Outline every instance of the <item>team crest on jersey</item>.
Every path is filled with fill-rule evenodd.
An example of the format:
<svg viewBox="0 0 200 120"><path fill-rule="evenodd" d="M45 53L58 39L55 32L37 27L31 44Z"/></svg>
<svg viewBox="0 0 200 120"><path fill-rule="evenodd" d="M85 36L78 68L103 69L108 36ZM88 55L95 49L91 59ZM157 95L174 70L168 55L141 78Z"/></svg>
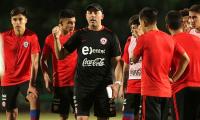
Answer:
<svg viewBox="0 0 200 120"><path fill-rule="evenodd" d="M107 38L104 37L100 39L100 43L103 45L105 45L107 42Z"/></svg>
<svg viewBox="0 0 200 120"><path fill-rule="evenodd" d="M6 102L4 101L2 101L2 107L6 107Z"/></svg>
<svg viewBox="0 0 200 120"><path fill-rule="evenodd" d="M26 49L29 45L28 41L25 41L23 44L23 45Z"/></svg>

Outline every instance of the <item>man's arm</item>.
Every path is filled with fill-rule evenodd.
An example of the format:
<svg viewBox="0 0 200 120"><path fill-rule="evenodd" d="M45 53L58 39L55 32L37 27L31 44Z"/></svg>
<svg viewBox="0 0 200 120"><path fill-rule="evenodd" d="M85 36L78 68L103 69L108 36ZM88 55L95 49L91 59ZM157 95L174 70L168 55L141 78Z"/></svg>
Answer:
<svg viewBox="0 0 200 120"><path fill-rule="evenodd" d="M49 76L50 74L49 75L50 71L49 73L48 62L49 54L47 53L42 52L41 59L40 60L40 64L43 75L44 83L45 83L45 87L48 92L53 92L51 91L52 83L52 82Z"/></svg>
<svg viewBox="0 0 200 120"><path fill-rule="evenodd" d="M55 52L57 59L64 59L69 53L65 48L64 50L64 46L63 48L60 42L60 40L61 30L59 26L57 26L52 29L52 33L54 37L54 46Z"/></svg>
<svg viewBox="0 0 200 120"><path fill-rule="evenodd" d="M190 59L186 52L184 52L180 58L179 66L177 70L171 78L172 82L176 82L181 76L184 72L187 67L187 66L189 63Z"/></svg>
<svg viewBox="0 0 200 120"><path fill-rule="evenodd" d="M123 80L122 78L123 86L124 91L125 90L127 86L127 83L129 75L129 65L128 64L124 62L123 71Z"/></svg>
<svg viewBox="0 0 200 120"><path fill-rule="evenodd" d="M112 85L113 93L113 97L116 98L118 96L119 88L122 84L122 69L121 60L121 56L116 56L118 57L114 57L112 60L112 63L114 67L115 73L115 81Z"/></svg>
<svg viewBox="0 0 200 120"><path fill-rule="evenodd" d="M124 94L126 90L127 86L127 82L129 74L129 66L130 65L126 64L126 62L124 62L123 67L122 80L122 86L120 87L119 96L120 97L124 97Z"/></svg>
<svg viewBox="0 0 200 120"><path fill-rule="evenodd" d="M29 85L28 92L27 90L28 94L30 92L34 94L36 97L38 94L38 93L35 87L36 87L36 81L38 69L39 55L39 53L34 53L36 54L31 54L31 75Z"/></svg>
<svg viewBox="0 0 200 120"><path fill-rule="evenodd" d="M4 71L4 67L5 69L4 64L4 62L3 55L4 57L3 53L4 55L3 48L3 40L1 34L0 35L0 82L1 80L2 75L3 77Z"/></svg>

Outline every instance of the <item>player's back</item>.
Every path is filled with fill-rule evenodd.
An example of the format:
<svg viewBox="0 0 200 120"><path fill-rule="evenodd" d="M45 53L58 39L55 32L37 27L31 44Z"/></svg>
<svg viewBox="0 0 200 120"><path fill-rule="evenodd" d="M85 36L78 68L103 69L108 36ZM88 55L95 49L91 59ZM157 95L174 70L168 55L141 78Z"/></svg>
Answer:
<svg viewBox="0 0 200 120"><path fill-rule="evenodd" d="M190 59L190 62L186 70L179 80L178 80L176 84L182 84L184 85L183 87L189 86L193 86L199 87L200 85L200 54L199 56L200 48L200 38L197 37L197 36L189 34L190 33L186 33L182 32L184 33L179 33L174 35L173 37L176 42L177 42L184 48ZM175 64L177 70L178 64L178 59L176 56L174 61L173 64ZM183 83L184 81L184 84Z"/></svg>
<svg viewBox="0 0 200 120"><path fill-rule="evenodd" d="M172 58L174 51L174 47L175 45L173 40L172 37L165 33L161 31L157 30L152 30L142 36L141 39L144 39L143 54L143 65L142 67L144 68L142 72L142 80L145 79L144 82L146 83L142 84L142 88L144 87L148 88L146 90L142 91L145 96L145 94L147 95L163 97L170 97L171 95L169 79L168 75L171 63Z"/></svg>

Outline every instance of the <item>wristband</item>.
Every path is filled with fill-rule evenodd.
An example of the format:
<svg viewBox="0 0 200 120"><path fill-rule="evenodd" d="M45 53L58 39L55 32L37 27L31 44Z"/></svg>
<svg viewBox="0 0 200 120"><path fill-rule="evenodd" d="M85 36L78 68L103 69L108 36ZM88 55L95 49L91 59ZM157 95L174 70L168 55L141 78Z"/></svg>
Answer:
<svg viewBox="0 0 200 120"><path fill-rule="evenodd" d="M115 80L115 84L119 84L121 86L122 85L121 81L117 80L116 82Z"/></svg>

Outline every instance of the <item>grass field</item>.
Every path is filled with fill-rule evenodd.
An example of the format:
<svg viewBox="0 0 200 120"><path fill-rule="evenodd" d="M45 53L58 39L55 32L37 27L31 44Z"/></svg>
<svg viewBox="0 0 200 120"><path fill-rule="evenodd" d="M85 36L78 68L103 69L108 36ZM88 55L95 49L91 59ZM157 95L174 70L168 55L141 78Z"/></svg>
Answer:
<svg viewBox="0 0 200 120"><path fill-rule="evenodd" d="M41 113L41 115L40 120L59 120L59 116L57 114L45 113ZM17 120L29 120L29 114L27 113L19 113L19 118L18 116L19 119ZM121 120L121 114L118 114L117 117L109 119L112 120ZM6 120L5 115L4 113L0 113L0 120ZM71 113L68 120L74 120L73 116ZM92 113L89 120L96 120L94 116L93 117Z"/></svg>

